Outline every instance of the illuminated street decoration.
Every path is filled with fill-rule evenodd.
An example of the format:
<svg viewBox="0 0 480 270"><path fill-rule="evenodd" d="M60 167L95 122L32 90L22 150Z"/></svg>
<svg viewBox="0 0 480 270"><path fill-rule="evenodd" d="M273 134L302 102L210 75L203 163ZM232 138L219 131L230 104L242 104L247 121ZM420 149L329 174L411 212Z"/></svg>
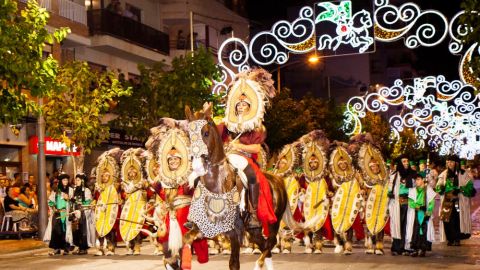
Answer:
<svg viewBox="0 0 480 270"><path fill-rule="evenodd" d="M375 20L375 39L384 42L393 42L405 37L404 42L405 46L411 49L421 46L430 47L435 46L444 40L447 35L448 27L448 20L443 14L435 10L428 10L422 11L419 6L413 3L405 3L399 7L389 4L389 1L376 1ZM423 20L427 21L422 23ZM434 25L432 21L436 23Z"/></svg>
<svg viewBox="0 0 480 270"><path fill-rule="evenodd" d="M315 7L319 14L315 17L314 8L307 6L300 9L298 18L292 22L282 20L274 24L270 31L262 31L255 35L248 43L238 38L230 38L224 41L220 47L218 53L219 65L222 71L222 80L215 84L214 93L226 92L226 83L237 73L249 68L249 63L261 66L276 64L283 65L289 60L289 54L304 54L316 49L321 50L323 56L330 54L325 49L336 55L345 54L340 49L349 53L364 53L371 48L374 42L373 35L373 25L372 14L364 9L354 14L352 12L352 1L341 1L338 5L328 2L318 3ZM331 34L321 34L317 40L315 31L325 31L331 26L336 30Z"/></svg>
<svg viewBox="0 0 480 270"><path fill-rule="evenodd" d="M220 81L215 81L213 88L213 94L218 95L226 96L228 91L228 83L232 81L236 73L231 69L235 69L239 72L250 69L250 67L247 62L249 57L248 50L248 45L242 40L238 38L229 38L220 46L217 57L221 73L221 77ZM230 46L229 51L227 55L228 62L226 63L223 58L224 56L224 51L226 51L228 46Z"/></svg>
<svg viewBox="0 0 480 270"><path fill-rule="evenodd" d="M218 61L223 75L221 81L215 84L214 93L226 94L228 90L227 85L233 78L235 73L249 69L251 65L286 64L290 54L304 54L318 49L323 57L367 52L375 47L375 42L393 42L402 40L407 48L428 47L436 46L450 36L450 42L448 48L451 54L460 55L459 72L460 81L447 82L443 76L420 78L415 78L413 85L405 85L401 80L397 80L392 87L381 88L378 93L373 93L360 97L353 97L348 103L344 128L348 134L360 133L362 129L360 119L366 116L366 112L385 112L392 107L403 106L402 112L389 118L393 133L397 137L406 127L414 130L420 147L429 146L443 154L456 153L463 157L471 158L480 151L480 122L479 98L473 95L474 84L480 80L474 76L470 64L473 54L480 54L480 43L468 44L462 43L462 39L467 35L470 29L458 20L464 11L457 13L450 21L440 12L432 9L422 10L416 3L405 3L398 7L391 4L389 0L374 0L375 8L374 15L363 9L353 13L352 1L323 2L302 8L297 19L292 22L280 21L273 25L270 31L264 31L257 34L248 43L236 38L227 39L219 48Z"/></svg>
<svg viewBox="0 0 480 270"><path fill-rule="evenodd" d="M369 34L369 30L373 25L371 14L367 10L362 10L356 13L352 16L352 5L351 1L342 1L337 5L327 2L318 3L316 6L325 10L319 14L315 20L315 25L325 21L328 21L336 24L335 36L324 34L318 37L318 50L322 50L327 49L335 51L342 45L349 45L355 48L359 47L358 52L363 53L367 51L369 47L373 44L374 40Z"/></svg>
<svg viewBox="0 0 480 270"><path fill-rule="evenodd" d="M419 148L430 146L439 151L440 155L457 154L463 158L472 159L475 154L480 154L480 111L479 107L480 97L474 94L474 87L457 80L449 82L442 76L424 78L415 78L413 85L404 85L401 80L396 80L392 87L383 87L376 93L371 93L363 97L357 96L350 99L347 104L347 109L345 113L345 130L348 135L354 134L361 130L361 118L365 117L367 111L374 112L385 112L393 106L403 106L401 114L392 116L389 120L393 135L398 139L400 133L406 128L413 128Z"/></svg>

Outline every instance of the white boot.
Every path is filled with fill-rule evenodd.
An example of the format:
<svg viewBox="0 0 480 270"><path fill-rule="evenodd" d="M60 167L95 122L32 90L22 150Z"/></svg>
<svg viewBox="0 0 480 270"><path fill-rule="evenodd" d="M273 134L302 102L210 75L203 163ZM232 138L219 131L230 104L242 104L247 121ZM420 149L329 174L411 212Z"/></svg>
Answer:
<svg viewBox="0 0 480 270"><path fill-rule="evenodd" d="M265 258L265 266L266 270L274 270L272 258Z"/></svg>
<svg viewBox="0 0 480 270"><path fill-rule="evenodd" d="M338 254L343 252L343 250L344 250L342 245L336 245L335 250L334 248L334 253Z"/></svg>
<svg viewBox="0 0 480 270"><path fill-rule="evenodd" d="M307 254L311 254L313 251L311 247L311 243L310 238L307 234L303 239L305 246L305 253Z"/></svg>

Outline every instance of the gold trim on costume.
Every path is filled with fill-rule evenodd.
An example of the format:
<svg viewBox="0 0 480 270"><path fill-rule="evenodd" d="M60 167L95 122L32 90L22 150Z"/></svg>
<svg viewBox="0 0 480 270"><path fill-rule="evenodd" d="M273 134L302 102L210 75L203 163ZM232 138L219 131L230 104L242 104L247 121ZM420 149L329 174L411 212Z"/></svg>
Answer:
<svg viewBox="0 0 480 270"><path fill-rule="evenodd" d="M287 145L285 145L278 156L278 159L275 167L274 174L281 176L285 176L293 172L298 160L297 159L298 155L296 147L295 147L291 144ZM278 168L279 164L282 159L282 158L286 158L287 164L284 168L280 169Z"/></svg>
<svg viewBox="0 0 480 270"><path fill-rule="evenodd" d="M315 142L309 142L304 145L303 156L302 154L303 160L303 170L306 176L306 180L310 182L319 180L324 177L324 175L327 170L325 170L327 166L327 157L325 153L321 147ZM313 158L317 158L319 164L317 169L313 170L310 169L309 162Z"/></svg>
<svg viewBox="0 0 480 270"><path fill-rule="evenodd" d="M224 121L228 130L235 133L242 133L254 130L256 128L261 127L265 111L265 95L262 90L261 85L255 81L245 78L239 78L233 85L228 94ZM236 105L241 101L245 101L250 105L250 109L246 114L241 116L237 114Z"/></svg>
<svg viewBox="0 0 480 270"><path fill-rule="evenodd" d="M109 156L105 156L100 159L98 166L96 168L96 185L102 190L111 185L115 182L118 177L118 165L116 161L113 157ZM107 171L110 175L109 179L107 183L103 183L102 179L102 175Z"/></svg>
<svg viewBox="0 0 480 270"><path fill-rule="evenodd" d="M168 188L175 188L186 183L188 175L190 174L191 168L189 157L189 141L186 133L177 128L168 131L165 137L162 141L158 149L158 163L160 164L159 173L159 178L162 183L162 185ZM169 167L168 160L172 155L175 151L175 156L179 156L181 160L178 169L172 171Z"/></svg>
<svg viewBox="0 0 480 270"><path fill-rule="evenodd" d="M358 156L359 156L358 163L359 168L361 169L362 175L367 184L371 185L380 184L384 181L387 175L387 169L383 158L381 153L379 149L367 142L362 144L360 148ZM370 162L377 162L380 169L380 174L374 174L370 168Z"/></svg>
<svg viewBox="0 0 480 270"><path fill-rule="evenodd" d="M333 151L330 156L329 164L330 172L332 176L334 181L339 185L343 182L351 181L354 177L354 171L351 158L345 148L341 146L337 146ZM347 162L347 169L344 171L339 168L339 162Z"/></svg>
<svg viewBox="0 0 480 270"><path fill-rule="evenodd" d="M157 159L154 155L153 153L148 150L147 151L147 157L145 163L145 169L147 176L148 180L151 182L155 182L159 180L159 170L160 166Z"/></svg>
<svg viewBox="0 0 480 270"><path fill-rule="evenodd" d="M127 149L129 150L125 151L122 157L123 162L122 160L121 177L123 183L129 184L131 180L128 177L128 171L132 168L137 171L137 175L135 179L133 179L133 184L136 184L142 181L142 162L138 156L136 154L137 149Z"/></svg>

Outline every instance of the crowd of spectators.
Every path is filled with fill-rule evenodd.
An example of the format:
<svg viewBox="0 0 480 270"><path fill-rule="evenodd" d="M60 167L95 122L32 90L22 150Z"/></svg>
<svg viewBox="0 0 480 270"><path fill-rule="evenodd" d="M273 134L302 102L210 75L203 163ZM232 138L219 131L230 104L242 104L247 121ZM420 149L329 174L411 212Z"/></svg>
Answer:
<svg viewBox="0 0 480 270"><path fill-rule="evenodd" d="M0 197L2 209L0 213L3 221L3 216L7 215L12 217L12 223L20 223L19 230L24 231L33 231L37 230L38 214L37 184L33 175L29 176L28 182L24 183L22 181L20 173L15 173L13 179L9 179L6 175L0 174Z"/></svg>

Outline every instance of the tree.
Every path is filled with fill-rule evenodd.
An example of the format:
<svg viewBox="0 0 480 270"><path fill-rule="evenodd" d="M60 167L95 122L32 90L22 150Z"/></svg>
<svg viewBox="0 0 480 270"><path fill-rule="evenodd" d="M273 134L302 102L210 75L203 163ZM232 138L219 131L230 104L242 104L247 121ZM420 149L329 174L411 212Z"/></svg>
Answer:
<svg viewBox="0 0 480 270"><path fill-rule="evenodd" d="M127 96L131 94L131 88L125 89L118 80L113 72L109 72L99 73L91 70L87 63L83 62L70 62L61 67L57 76L57 81L61 88L59 93L54 93L48 96L48 101L43 107L47 131L50 136L54 138L61 139L68 145L72 142L79 148L82 154L76 161L76 167L77 171L82 171L83 167L83 155L90 153L93 148L97 146L109 136L109 126L102 123L102 117L109 111L111 102L122 96Z"/></svg>
<svg viewBox="0 0 480 270"><path fill-rule="evenodd" d="M426 149L422 149L417 146L417 142L416 137L414 131L410 128L406 128L398 135L400 135L399 139L395 140L392 144L393 146L391 150L391 154L389 155L393 160L399 157L403 154L407 154L411 160L418 160L421 158L425 158Z"/></svg>
<svg viewBox="0 0 480 270"><path fill-rule="evenodd" d="M217 101L219 97L211 95L211 88L214 79L219 80L220 76L220 72L216 65L212 56L209 52L204 49L200 49L191 54L174 58L171 67L162 62L149 67L139 65L140 74L139 83L134 86L133 96L121 98L118 105L113 112L119 116L112 123L112 127L123 129L129 134L144 139L148 136L150 128L158 125L159 119L163 117L169 117L177 119L185 119L184 111L185 105L189 105L194 109L201 109L204 102L209 101Z"/></svg>
<svg viewBox="0 0 480 270"><path fill-rule="evenodd" d="M389 124L380 114L367 111L365 117L361 119L363 130L364 132L368 132L371 134L374 141L380 148L383 154L389 157L393 149L392 149L390 141L390 133L391 133Z"/></svg>
<svg viewBox="0 0 480 270"><path fill-rule="evenodd" d="M348 138L342 130L343 122L343 113L344 109L340 106L337 105L333 99L325 100L315 97L310 93L309 93L302 98L301 102L305 108L305 113L308 113L309 117L309 131L317 129L323 129L329 139L334 140L344 141L348 139Z"/></svg>
<svg viewBox="0 0 480 270"><path fill-rule="evenodd" d="M63 40L69 32L69 28L61 28L50 34L45 27L49 18L49 13L44 9L39 7L36 1L29 0L25 9L18 13L17 1L5 0L0 2L0 80L1 84L0 97L0 125L7 123L16 124L31 113L39 113L38 104L28 96L42 97L57 89L56 78L58 62L51 56L43 58L43 49L45 45ZM29 90L28 95L25 90Z"/></svg>
<svg viewBox="0 0 480 270"><path fill-rule="evenodd" d="M470 30L466 36L464 36L463 43L469 46L477 42L477 47L475 51L472 56L472 60L470 66L473 70L474 78L480 78L480 53L477 52L479 47L478 43L480 39L480 2L476 0L463 0L461 6L465 11L460 20L463 23L469 26L471 31ZM477 79L475 85L477 89L480 89L480 80Z"/></svg>
<svg viewBox="0 0 480 270"><path fill-rule="evenodd" d="M273 153L279 150L285 145L293 142L309 132L318 129L322 129L330 140L346 141L348 138L344 133L341 128L343 124L343 110L341 106L337 106L333 100L325 100L315 97L310 93L303 96L301 100L295 100L291 95L291 91L287 88L285 88L271 101L272 105L267 111L264 122L268 133L267 140L267 144Z"/></svg>
<svg viewBox="0 0 480 270"><path fill-rule="evenodd" d="M281 92L271 101L271 107L267 109L264 122L267 132L267 137L266 142L272 153L277 152L285 145L293 142L312 129L309 127L310 113L306 112L303 104L291 97L291 91L287 88L283 88Z"/></svg>

